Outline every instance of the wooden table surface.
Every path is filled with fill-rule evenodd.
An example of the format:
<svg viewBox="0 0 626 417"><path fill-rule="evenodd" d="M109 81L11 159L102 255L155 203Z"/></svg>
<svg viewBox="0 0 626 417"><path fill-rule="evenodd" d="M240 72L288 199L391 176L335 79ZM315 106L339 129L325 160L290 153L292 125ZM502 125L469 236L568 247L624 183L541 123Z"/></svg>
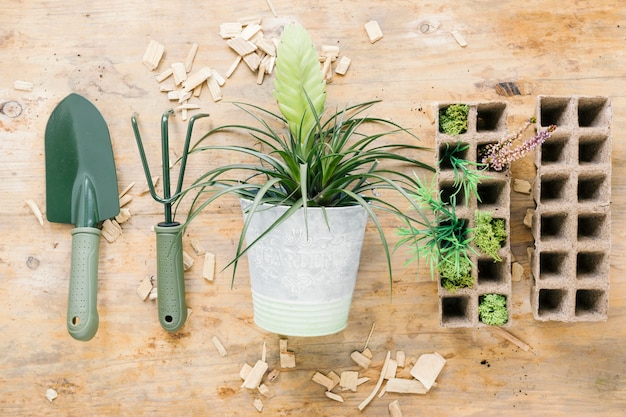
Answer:
<svg viewBox="0 0 626 417"><path fill-rule="evenodd" d="M186 274L187 301L193 312L181 332L169 335L158 325L155 302L139 300L135 290L143 279L156 273L153 225L161 220L162 208L140 190L146 186L130 124L131 113L138 112L153 169L158 169L160 114L171 106L141 60L150 39L158 40L167 47L160 69L184 57L193 41L200 45L194 68L206 65L225 73L236 56L219 36L219 24L250 16L262 17L268 34L290 19L303 23L317 45L336 44L353 62L348 73L328 86L329 106L382 98L377 112L413 130L428 147L434 145L434 130L428 110L438 101L507 101L509 130L514 130L534 111L538 95L597 95L610 97L613 110L612 241L609 321L586 323L535 322L529 301L531 283L526 252L533 238L522 222L526 209L534 205L529 195L512 193L512 251L526 271L522 280L513 284L513 322L507 330L533 347L528 353L486 329L443 329L438 322L436 283L415 265L403 266L409 255L400 250L394 257L394 289L391 301L383 256L374 230L369 226L348 328L337 335L315 338L289 338L289 348L296 353L297 368L283 371L270 386L273 396L263 399L267 416L385 416L389 402L397 398L405 416L543 415L617 416L626 410L626 289L625 198L626 62L626 8L621 0L439 1L272 0L278 17L273 16L265 0L242 0L237 2L131 1L4 1L0 16L0 102L16 101L24 110L17 118L0 114L0 300L0 415L5 416L235 416L258 415L252 404L259 395L240 388L239 368L260 358L262 343L267 343L269 368L278 367L278 336L255 328L245 261L231 290L230 270L221 271L234 252L241 221L237 201L226 199L203 214L186 232L216 254L218 274L213 284L201 278L202 259ZM110 127L120 190L133 182L132 217L115 243L101 241L98 296L100 329L89 343L72 340L65 328L70 252L70 225L39 223L23 201L33 199L45 212L44 129L53 106L73 91L95 102ZM404 350L409 358L436 351L448 359L436 386L427 395L387 394L360 412L357 407L373 388L387 351ZM241 116L228 101L248 101L274 109L271 78L259 86L254 75L242 65L223 86L224 101L214 104L206 89L198 101L211 118L198 124L198 132ZM331 402L311 379L314 373L357 369L348 355L363 346L373 322L377 324L368 345L375 355L372 367L360 374L372 378L355 393L343 392L345 403ZM535 172L530 157L512 166L512 177L532 181ZM524 85L524 95L503 98L493 87L508 80ZM371 45L362 26L371 19L379 22L385 38ZM180 147L186 125L179 118L171 122L172 148ZM430 16L441 23L436 31L423 35L418 24ZM189 179L203 168L220 162L207 160L189 166ZM33 92L13 90L14 80L34 82ZM210 340L217 335L229 353L222 358ZM462 49L449 33L456 29L468 40ZM396 220L382 219L392 241ZM45 396L48 387L57 390L59 397L50 403ZM36 257L38 266L26 261Z"/></svg>

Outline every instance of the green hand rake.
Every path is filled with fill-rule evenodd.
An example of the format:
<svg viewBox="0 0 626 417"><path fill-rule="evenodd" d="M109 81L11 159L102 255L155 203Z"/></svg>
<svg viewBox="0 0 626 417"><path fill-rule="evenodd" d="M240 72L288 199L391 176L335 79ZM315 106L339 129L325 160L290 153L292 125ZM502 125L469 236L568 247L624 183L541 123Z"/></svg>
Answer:
<svg viewBox="0 0 626 417"><path fill-rule="evenodd" d="M185 292L182 241L183 225L175 221L172 212L172 205L180 198L181 194L189 147L194 124L197 119L210 116L206 114L198 114L191 117L188 126L176 189L172 195L170 184L168 119L174 110L169 110L163 113L161 120L161 136L163 183L163 196L158 196L153 182L136 119L137 115L133 114L131 120L138 148L151 196L156 201L164 205L164 221L159 223L155 226L157 250L157 297L159 321L162 327L170 333L179 330L185 322L187 317L187 307L185 301Z"/></svg>

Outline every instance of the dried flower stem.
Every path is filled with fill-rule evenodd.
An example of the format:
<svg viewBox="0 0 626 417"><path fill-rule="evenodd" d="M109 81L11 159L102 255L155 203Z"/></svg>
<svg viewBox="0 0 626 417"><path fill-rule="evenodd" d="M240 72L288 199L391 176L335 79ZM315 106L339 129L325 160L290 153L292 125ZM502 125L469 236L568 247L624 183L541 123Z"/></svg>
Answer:
<svg viewBox="0 0 626 417"><path fill-rule="evenodd" d="M514 161L523 157L546 141L551 136L552 132L556 129L556 125L550 125L547 129L540 131L534 136L528 139L518 146L513 149L513 143L522 136L527 129L536 121L534 117L530 117L525 123L516 133L509 135L497 143L486 145L481 153L482 158L481 162L496 171L501 171L506 168Z"/></svg>

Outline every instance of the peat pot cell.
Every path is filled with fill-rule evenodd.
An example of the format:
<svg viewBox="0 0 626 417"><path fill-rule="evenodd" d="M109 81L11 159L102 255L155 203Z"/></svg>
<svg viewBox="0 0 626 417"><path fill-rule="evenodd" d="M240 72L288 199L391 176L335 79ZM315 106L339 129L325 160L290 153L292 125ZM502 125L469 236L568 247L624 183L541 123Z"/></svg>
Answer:
<svg viewBox="0 0 626 417"><path fill-rule="evenodd" d="M552 125L561 126L566 124L568 120L568 111L571 101L570 97L541 97L540 100L541 127L547 127Z"/></svg>
<svg viewBox="0 0 626 417"><path fill-rule="evenodd" d="M607 298L606 291L595 289L580 289L576 292L575 315L578 317L588 315L606 314Z"/></svg>
<svg viewBox="0 0 626 417"><path fill-rule="evenodd" d="M478 285L504 284L507 280L507 265L509 265L505 258L502 262L496 262L491 258L484 258L482 259L478 259Z"/></svg>
<svg viewBox="0 0 626 417"><path fill-rule="evenodd" d="M606 253L602 252L580 252L577 254L576 267L576 277L579 279L593 279L600 278L606 271L607 267L606 263L607 259Z"/></svg>
<svg viewBox="0 0 626 417"><path fill-rule="evenodd" d="M467 144L463 143L458 146L465 149L461 151L456 151L457 143L444 143L439 146L439 160L438 162L440 170L450 170L454 167L451 162L451 157L454 157L458 159L468 159L469 147Z"/></svg>
<svg viewBox="0 0 626 417"><path fill-rule="evenodd" d="M558 176L550 176L546 175L541 177L541 181L540 185L541 189L540 194L540 199L541 203L565 201L567 197L566 193L567 189L568 175Z"/></svg>
<svg viewBox="0 0 626 417"><path fill-rule="evenodd" d="M541 145L538 150L541 154L541 161L542 165L558 164L567 163L568 157L568 145L569 137L564 135L557 135L553 134L548 140Z"/></svg>
<svg viewBox="0 0 626 417"><path fill-rule="evenodd" d="M442 181L439 186L441 194L441 200L443 203L452 204L451 200L453 195L455 196L455 205L460 206L465 205L465 193L462 191L459 192L458 186L454 186L454 183L449 181Z"/></svg>
<svg viewBox="0 0 626 417"><path fill-rule="evenodd" d="M566 233L567 229L567 220L568 216L567 213L559 213L549 214L545 213L541 215L540 224L540 240L560 239L564 237Z"/></svg>
<svg viewBox="0 0 626 417"><path fill-rule="evenodd" d="M566 291L559 289L540 289L538 299L538 315L541 317L556 315L562 312L566 295Z"/></svg>
<svg viewBox="0 0 626 417"><path fill-rule="evenodd" d="M608 218L606 214L600 213L592 213L586 214L580 213L578 216L578 221L577 232L578 240L591 239L608 239Z"/></svg>
<svg viewBox="0 0 626 417"><path fill-rule="evenodd" d="M498 131L505 130L506 126L506 119L505 117L506 103L485 103L477 105L477 131Z"/></svg>
<svg viewBox="0 0 626 417"><path fill-rule="evenodd" d="M579 139L578 154L579 164L583 165L586 164L602 164L609 163L610 161L609 141L607 135L581 135ZM547 142L542 145L544 148Z"/></svg>
<svg viewBox="0 0 626 417"><path fill-rule="evenodd" d="M486 181L478 183L477 187L477 192L480 199L477 204L479 209L484 209L484 206L495 206L499 207L505 205L507 202L506 185L506 181Z"/></svg>
<svg viewBox="0 0 626 417"><path fill-rule="evenodd" d="M599 174L589 175L583 175L581 174L578 179L578 202L590 202L603 200L604 201L608 201L608 195L609 191L607 185L607 179L606 175Z"/></svg>
<svg viewBox="0 0 626 417"><path fill-rule="evenodd" d="M539 278L543 280L553 278L559 278L563 276L565 271L564 271L568 254L565 252L540 252Z"/></svg>
<svg viewBox="0 0 626 417"><path fill-rule="evenodd" d="M456 296L454 297L444 297L441 299L442 307L442 323L444 324L470 322L470 313L469 309L470 305L468 296Z"/></svg>
<svg viewBox="0 0 626 417"><path fill-rule="evenodd" d="M580 97L578 104L578 123L580 127L605 127L609 125L610 113L609 100L605 97Z"/></svg>

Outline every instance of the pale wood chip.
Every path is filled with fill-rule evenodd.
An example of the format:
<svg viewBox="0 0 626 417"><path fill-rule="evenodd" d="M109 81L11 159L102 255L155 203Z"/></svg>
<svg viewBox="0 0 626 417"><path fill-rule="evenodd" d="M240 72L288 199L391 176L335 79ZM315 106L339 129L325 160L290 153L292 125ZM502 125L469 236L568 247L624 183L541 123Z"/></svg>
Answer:
<svg viewBox="0 0 626 417"><path fill-rule="evenodd" d="M146 301L148 298L153 288L153 285L151 277L145 277L141 282L136 291L137 294L142 301Z"/></svg>
<svg viewBox="0 0 626 417"><path fill-rule="evenodd" d="M243 56L247 55L256 51L258 46L240 36L230 39L226 42L229 47L235 51L238 55Z"/></svg>
<svg viewBox="0 0 626 417"><path fill-rule="evenodd" d="M191 70L193 65L193 62L196 56L199 47L197 43L193 43L191 46L187 56L184 62L185 69L188 74Z"/></svg>
<svg viewBox="0 0 626 417"><path fill-rule="evenodd" d="M204 258L203 269L202 274L203 278L210 282L214 281L215 275L215 254L209 252L205 252Z"/></svg>
<svg viewBox="0 0 626 417"><path fill-rule="evenodd" d="M120 209L120 213L114 217L118 224L122 224L127 222L131 217L131 210L128 208L123 207Z"/></svg>
<svg viewBox="0 0 626 417"><path fill-rule="evenodd" d="M332 382L332 387L328 390L331 390L340 383L340 376L333 371L329 371L326 375Z"/></svg>
<svg viewBox="0 0 626 417"><path fill-rule="evenodd" d="M252 369L252 368L249 364L245 363L244 363L239 373L240 378L243 380L245 380L249 374Z"/></svg>
<svg viewBox="0 0 626 417"><path fill-rule="evenodd" d="M258 68L257 74L257 78L256 82L259 86L260 85L263 83L264 77L266 73L265 69L265 65L261 60L261 62Z"/></svg>
<svg viewBox="0 0 626 417"><path fill-rule="evenodd" d="M212 76L212 68L204 66L200 69L187 77L187 79L182 82L182 87L186 92L190 92L199 85L205 82L208 78Z"/></svg>
<svg viewBox="0 0 626 417"><path fill-rule="evenodd" d="M187 77L187 73L185 69L185 66L183 62L175 62L171 64L171 66L173 73L175 85L180 85L185 81Z"/></svg>
<svg viewBox="0 0 626 417"><path fill-rule="evenodd" d="M153 288L150 293L148 299L151 301L157 300L158 296L158 291L156 287L153 287Z"/></svg>
<svg viewBox="0 0 626 417"><path fill-rule="evenodd" d="M345 56L342 56L337 63L335 69L335 73L341 75L345 75L347 72L351 64L351 59Z"/></svg>
<svg viewBox="0 0 626 417"><path fill-rule="evenodd" d="M192 110L196 110L201 108L201 106L197 104L194 104L186 103L176 107L175 110L177 111Z"/></svg>
<svg viewBox="0 0 626 417"><path fill-rule="evenodd" d="M458 44L458 45L462 47L466 47L467 45L467 43L465 39L462 34L458 31L455 30L450 32L453 37Z"/></svg>
<svg viewBox="0 0 626 417"><path fill-rule="evenodd" d="M196 256L201 256L205 254L206 252L202 244L198 239L192 238L191 238L189 242Z"/></svg>
<svg viewBox="0 0 626 417"><path fill-rule="evenodd" d="M259 413L262 412L263 408L263 403L261 399L257 398L256 398L253 403L255 408Z"/></svg>
<svg viewBox="0 0 626 417"><path fill-rule="evenodd" d="M164 84L159 87L160 92L164 92L168 93L173 91L177 88L172 84Z"/></svg>
<svg viewBox="0 0 626 417"><path fill-rule="evenodd" d="M259 68L259 64L260 66L261 59L258 54L254 53L250 53L242 57L243 60L250 69L251 71L256 72Z"/></svg>
<svg viewBox="0 0 626 417"><path fill-rule="evenodd" d="M367 22L364 27L370 42L372 44L383 38L383 34L377 21L372 20L372 21Z"/></svg>
<svg viewBox="0 0 626 417"><path fill-rule="evenodd" d="M221 89L218 83L215 79L214 77L210 77L206 82L209 89L209 91L214 102L220 101L223 97Z"/></svg>
<svg viewBox="0 0 626 417"><path fill-rule="evenodd" d="M369 367L371 363L371 359L361 353L362 352L355 351L350 354L352 359L356 364L365 369Z"/></svg>
<svg viewBox="0 0 626 417"><path fill-rule="evenodd" d="M248 41L249 41L256 35L260 32L262 28L260 24L250 24L245 27L241 32L239 36L244 39Z"/></svg>
<svg viewBox="0 0 626 417"><path fill-rule="evenodd" d="M173 71L171 67L169 67L157 75L155 76L155 80L159 83L163 82L165 80L171 76L173 75Z"/></svg>
<svg viewBox="0 0 626 417"><path fill-rule="evenodd" d="M285 369L286 368L295 368L296 364L295 353L291 351L286 351L288 352L282 352L279 354L280 360L280 364L281 368Z"/></svg>
<svg viewBox="0 0 626 417"><path fill-rule="evenodd" d="M535 213L535 209L529 208L528 210L527 208L523 221L523 223L526 227L531 228L532 226L533 218Z"/></svg>
<svg viewBox="0 0 626 417"><path fill-rule="evenodd" d="M358 371L343 371L340 376L340 380L339 385L342 389L346 390L350 390L356 393L357 389L357 383L359 376Z"/></svg>
<svg viewBox="0 0 626 417"><path fill-rule="evenodd" d="M192 92L190 91L181 90L179 95L178 102L181 103L185 104L191 97L192 96Z"/></svg>
<svg viewBox="0 0 626 417"><path fill-rule="evenodd" d="M202 89L202 88L204 84L200 84L194 88L192 93L193 97L200 97Z"/></svg>
<svg viewBox="0 0 626 417"><path fill-rule="evenodd" d="M183 267L184 271L190 270L194 263L194 262L193 258L187 252L183 250Z"/></svg>
<svg viewBox="0 0 626 417"><path fill-rule="evenodd" d="M520 193L526 194L530 194L531 192L531 183L525 180L519 179L514 179L513 182L513 190Z"/></svg>
<svg viewBox="0 0 626 417"><path fill-rule="evenodd" d="M129 204L133 199L132 195L126 194L124 194L119 200L119 204L120 208L121 208Z"/></svg>
<svg viewBox="0 0 626 417"><path fill-rule="evenodd" d="M27 199L29 200L25 200L25 203L30 209L35 216L40 225L42 226L44 225L44 221L42 213L39 208L37 204L31 199Z"/></svg>
<svg viewBox="0 0 626 417"><path fill-rule="evenodd" d="M366 357L370 359L373 359L373 355L370 349L366 347L366 349L365 347L361 353Z"/></svg>
<svg viewBox="0 0 626 417"><path fill-rule="evenodd" d="M13 88L16 90L29 92L33 91L34 85L32 82L25 81L19 80L15 80L13 84Z"/></svg>
<svg viewBox="0 0 626 417"><path fill-rule="evenodd" d="M527 352L531 350L531 346L521 340L515 336L500 327L496 326L486 326L492 332L514 344L523 350Z"/></svg>
<svg viewBox="0 0 626 417"><path fill-rule="evenodd" d="M386 373L384 378L386 379L390 379L395 377L397 370L397 361L393 359L390 359L388 365Z"/></svg>
<svg viewBox="0 0 626 417"><path fill-rule="evenodd" d="M398 400L395 400L388 404L389 417L403 417L403 415Z"/></svg>
<svg viewBox="0 0 626 417"><path fill-rule="evenodd" d="M431 354L424 354L419 357L416 363L410 372L412 376L423 384L429 390L434 384L437 377L443 368L446 362L445 358L436 352Z"/></svg>
<svg viewBox="0 0 626 417"><path fill-rule="evenodd" d="M225 348L221 342L217 337L218 336L213 336L211 340L215 347L218 351L221 356L223 357L227 356L227 352Z"/></svg>
<svg viewBox="0 0 626 417"><path fill-rule="evenodd" d="M343 404L344 400L339 394L334 393L330 391L326 391L325 394L328 398L333 400L335 401L342 402Z"/></svg>
<svg viewBox="0 0 626 417"><path fill-rule="evenodd" d="M157 68L159 64L165 50L164 45L152 39L149 43L142 60L143 64L151 71Z"/></svg>
<svg viewBox="0 0 626 417"><path fill-rule="evenodd" d="M113 243L121 235L122 231L121 226L114 220L108 219L103 222L101 231L102 235L109 243Z"/></svg>
<svg viewBox="0 0 626 417"><path fill-rule="evenodd" d="M387 382L386 387L386 392L393 393L423 394L427 394L428 390L421 382L415 379L394 378L390 378Z"/></svg>
<svg viewBox="0 0 626 417"><path fill-rule="evenodd" d="M323 386L329 391L333 389L337 384L330 378L326 376L319 372L317 372L312 376L312 381L317 383Z"/></svg>
<svg viewBox="0 0 626 417"><path fill-rule="evenodd" d="M57 398L58 398L58 394L57 391L52 388L48 388L46 391L46 399L50 402L51 402Z"/></svg>
<svg viewBox="0 0 626 417"><path fill-rule="evenodd" d="M270 398L273 396L270 389L264 384L260 384L258 388L259 393L265 397Z"/></svg>
<svg viewBox="0 0 626 417"><path fill-rule="evenodd" d="M245 378L244 382L241 387L251 389L257 389L260 384L263 377L268 368L268 364L262 360L258 360L255 365L248 374Z"/></svg>
<svg viewBox="0 0 626 417"><path fill-rule="evenodd" d="M270 40L264 37L257 39L256 42L257 48L268 55L272 56L276 56L276 48L273 42Z"/></svg>
<svg viewBox="0 0 626 417"><path fill-rule="evenodd" d="M397 366L401 368L404 368L406 360L406 356L404 351L397 351L396 354L396 358Z"/></svg>
<svg viewBox="0 0 626 417"><path fill-rule="evenodd" d="M230 78L230 77L234 72L237 68L239 64L242 60L242 58L239 54L231 65L227 71L225 75L226 78Z"/></svg>
<svg viewBox="0 0 626 417"><path fill-rule="evenodd" d="M225 79L216 69L212 69L211 77L215 79L220 87L222 87L225 83Z"/></svg>
<svg viewBox="0 0 626 417"><path fill-rule="evenodd" d="M388 350L379 378L375 387L370 394L364 401L359 404L358 408L361 412L367 406L376 395L382 384L384 380L384 376L385 376L390 358L391 352ZM373 325L371 330L370 335L373 330Z"/></svg>
<svg viewBox="0 0 626 417"><path fill-rule="evenodd" d="M118 197L121 198L125 195L134 187L135 183L136 182L132 182L128 185L120 192Z"/></svg>
<svg viewBox="0 0 626 417"><path fill-rule="evenodd" d="M371 379L368 377L359 377L357 380L357 387L369 381Z"/></svg>
<svg viewBox="0 0 626 417"><path fill-rule="evenodd" d="M220 26L220 36L224 39L228 39L233 38L241 34L243 28L241 22L231 22L227 23L222 23Z"/></svg>

